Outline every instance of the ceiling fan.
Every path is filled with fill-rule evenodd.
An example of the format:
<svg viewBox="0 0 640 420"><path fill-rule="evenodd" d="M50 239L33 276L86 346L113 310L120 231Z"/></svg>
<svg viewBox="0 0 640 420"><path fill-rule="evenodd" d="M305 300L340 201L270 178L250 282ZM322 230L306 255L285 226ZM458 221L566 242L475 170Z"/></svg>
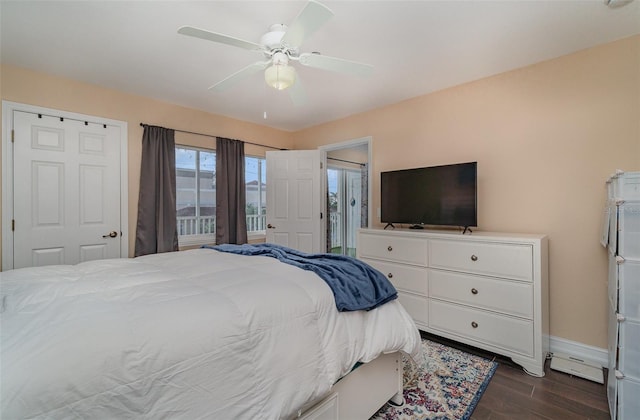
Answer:
<svg viewBox="0 0 640 420"><path fill-rule="evenodd" d="M333 13L330 9L314 0L310 0L290 25L275 24L270 27L269 31L262 36L259 43L244 40L230 36L189 26L183 26L178 29L179 34L190 36L228 45L262 53L265 60L256 62L245 67L213 85L209 89L214 91L221 92L251 75L264 70L265 80L268 85L279 90L288 89L291 99L295 105L302 105L306 100L306 95L296 75L296 70L290 63L296 62L309 67L361 76L368 76L374 68L370 65L323 55L317 52L301 53L299 49L302 43L332 17Z"/></svg>

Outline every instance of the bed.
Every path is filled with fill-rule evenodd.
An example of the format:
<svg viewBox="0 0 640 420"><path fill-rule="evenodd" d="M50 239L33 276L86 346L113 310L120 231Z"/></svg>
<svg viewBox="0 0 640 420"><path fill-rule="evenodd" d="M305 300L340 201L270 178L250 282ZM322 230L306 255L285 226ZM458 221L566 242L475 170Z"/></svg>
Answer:
<svg viewBox="0 0 640 420"><path fill-rule="evenodd" d="M418 329L396 299L369 311L338 311L331 288L315 274L264 256L244 256L208 249L198 249L133 258L91 261L74 266L52 266L16 270L0 273L0 411L3 419L24 418L147 418L224 419L367 418L389 399L401 402L402 354L417 361L422 357Z"/></svg>

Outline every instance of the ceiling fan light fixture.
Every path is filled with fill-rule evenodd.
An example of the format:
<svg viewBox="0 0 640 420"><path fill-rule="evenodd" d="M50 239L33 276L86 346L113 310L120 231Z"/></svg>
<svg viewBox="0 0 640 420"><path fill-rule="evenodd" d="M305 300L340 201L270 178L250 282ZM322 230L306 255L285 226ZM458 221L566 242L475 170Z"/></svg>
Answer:
<svg viewBox="0 0 640 420"><path fill-rule="evenodd" d="M265 70L265 80L268 85L278 90L284 90L290 87L294 84L296 77L295 68L286 64L273 64Z"/></svg>

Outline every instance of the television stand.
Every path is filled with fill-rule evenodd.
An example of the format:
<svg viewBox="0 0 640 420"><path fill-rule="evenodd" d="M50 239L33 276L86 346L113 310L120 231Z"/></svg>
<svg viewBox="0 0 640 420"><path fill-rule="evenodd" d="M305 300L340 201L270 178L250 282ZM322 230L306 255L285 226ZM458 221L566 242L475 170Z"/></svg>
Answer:
<svg viewBox="0 0 640 420"><path fill-rule="evenodd" d="M392 229L395 229L395 225L394 227L393 223L388 222L384 228L385 231L388 227L394 228Z"/></svg>
<svg viewBox="0 0 640 420"><path fill-rule="evenodd" d="M471 232L472 234L472 231L469 226L465 226L462 233L464 235L468 230L470 234Z"/></svg>
<svg viewBox="0 0 640 420"><path fill-rule="evenodd" d="M423 226L418 224L414 224L409 227L409 229L424 229L424 227Z"/></svg>

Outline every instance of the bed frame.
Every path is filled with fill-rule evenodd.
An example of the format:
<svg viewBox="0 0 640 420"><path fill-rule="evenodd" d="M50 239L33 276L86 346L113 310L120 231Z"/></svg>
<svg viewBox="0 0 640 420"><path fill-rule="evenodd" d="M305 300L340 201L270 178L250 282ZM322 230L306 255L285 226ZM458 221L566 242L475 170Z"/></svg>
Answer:
<svg viewBox="0 0 640 420"><path fill-rule="evenodd" d="M403 404L403 374L402 355L399 351L394 353L384 354L372 361L361 365L339 380L332 388L328 396L308 409L301 409L298 413L298 419L306 420L368 419L374 414L389 400L397 405Z"/></svg>

